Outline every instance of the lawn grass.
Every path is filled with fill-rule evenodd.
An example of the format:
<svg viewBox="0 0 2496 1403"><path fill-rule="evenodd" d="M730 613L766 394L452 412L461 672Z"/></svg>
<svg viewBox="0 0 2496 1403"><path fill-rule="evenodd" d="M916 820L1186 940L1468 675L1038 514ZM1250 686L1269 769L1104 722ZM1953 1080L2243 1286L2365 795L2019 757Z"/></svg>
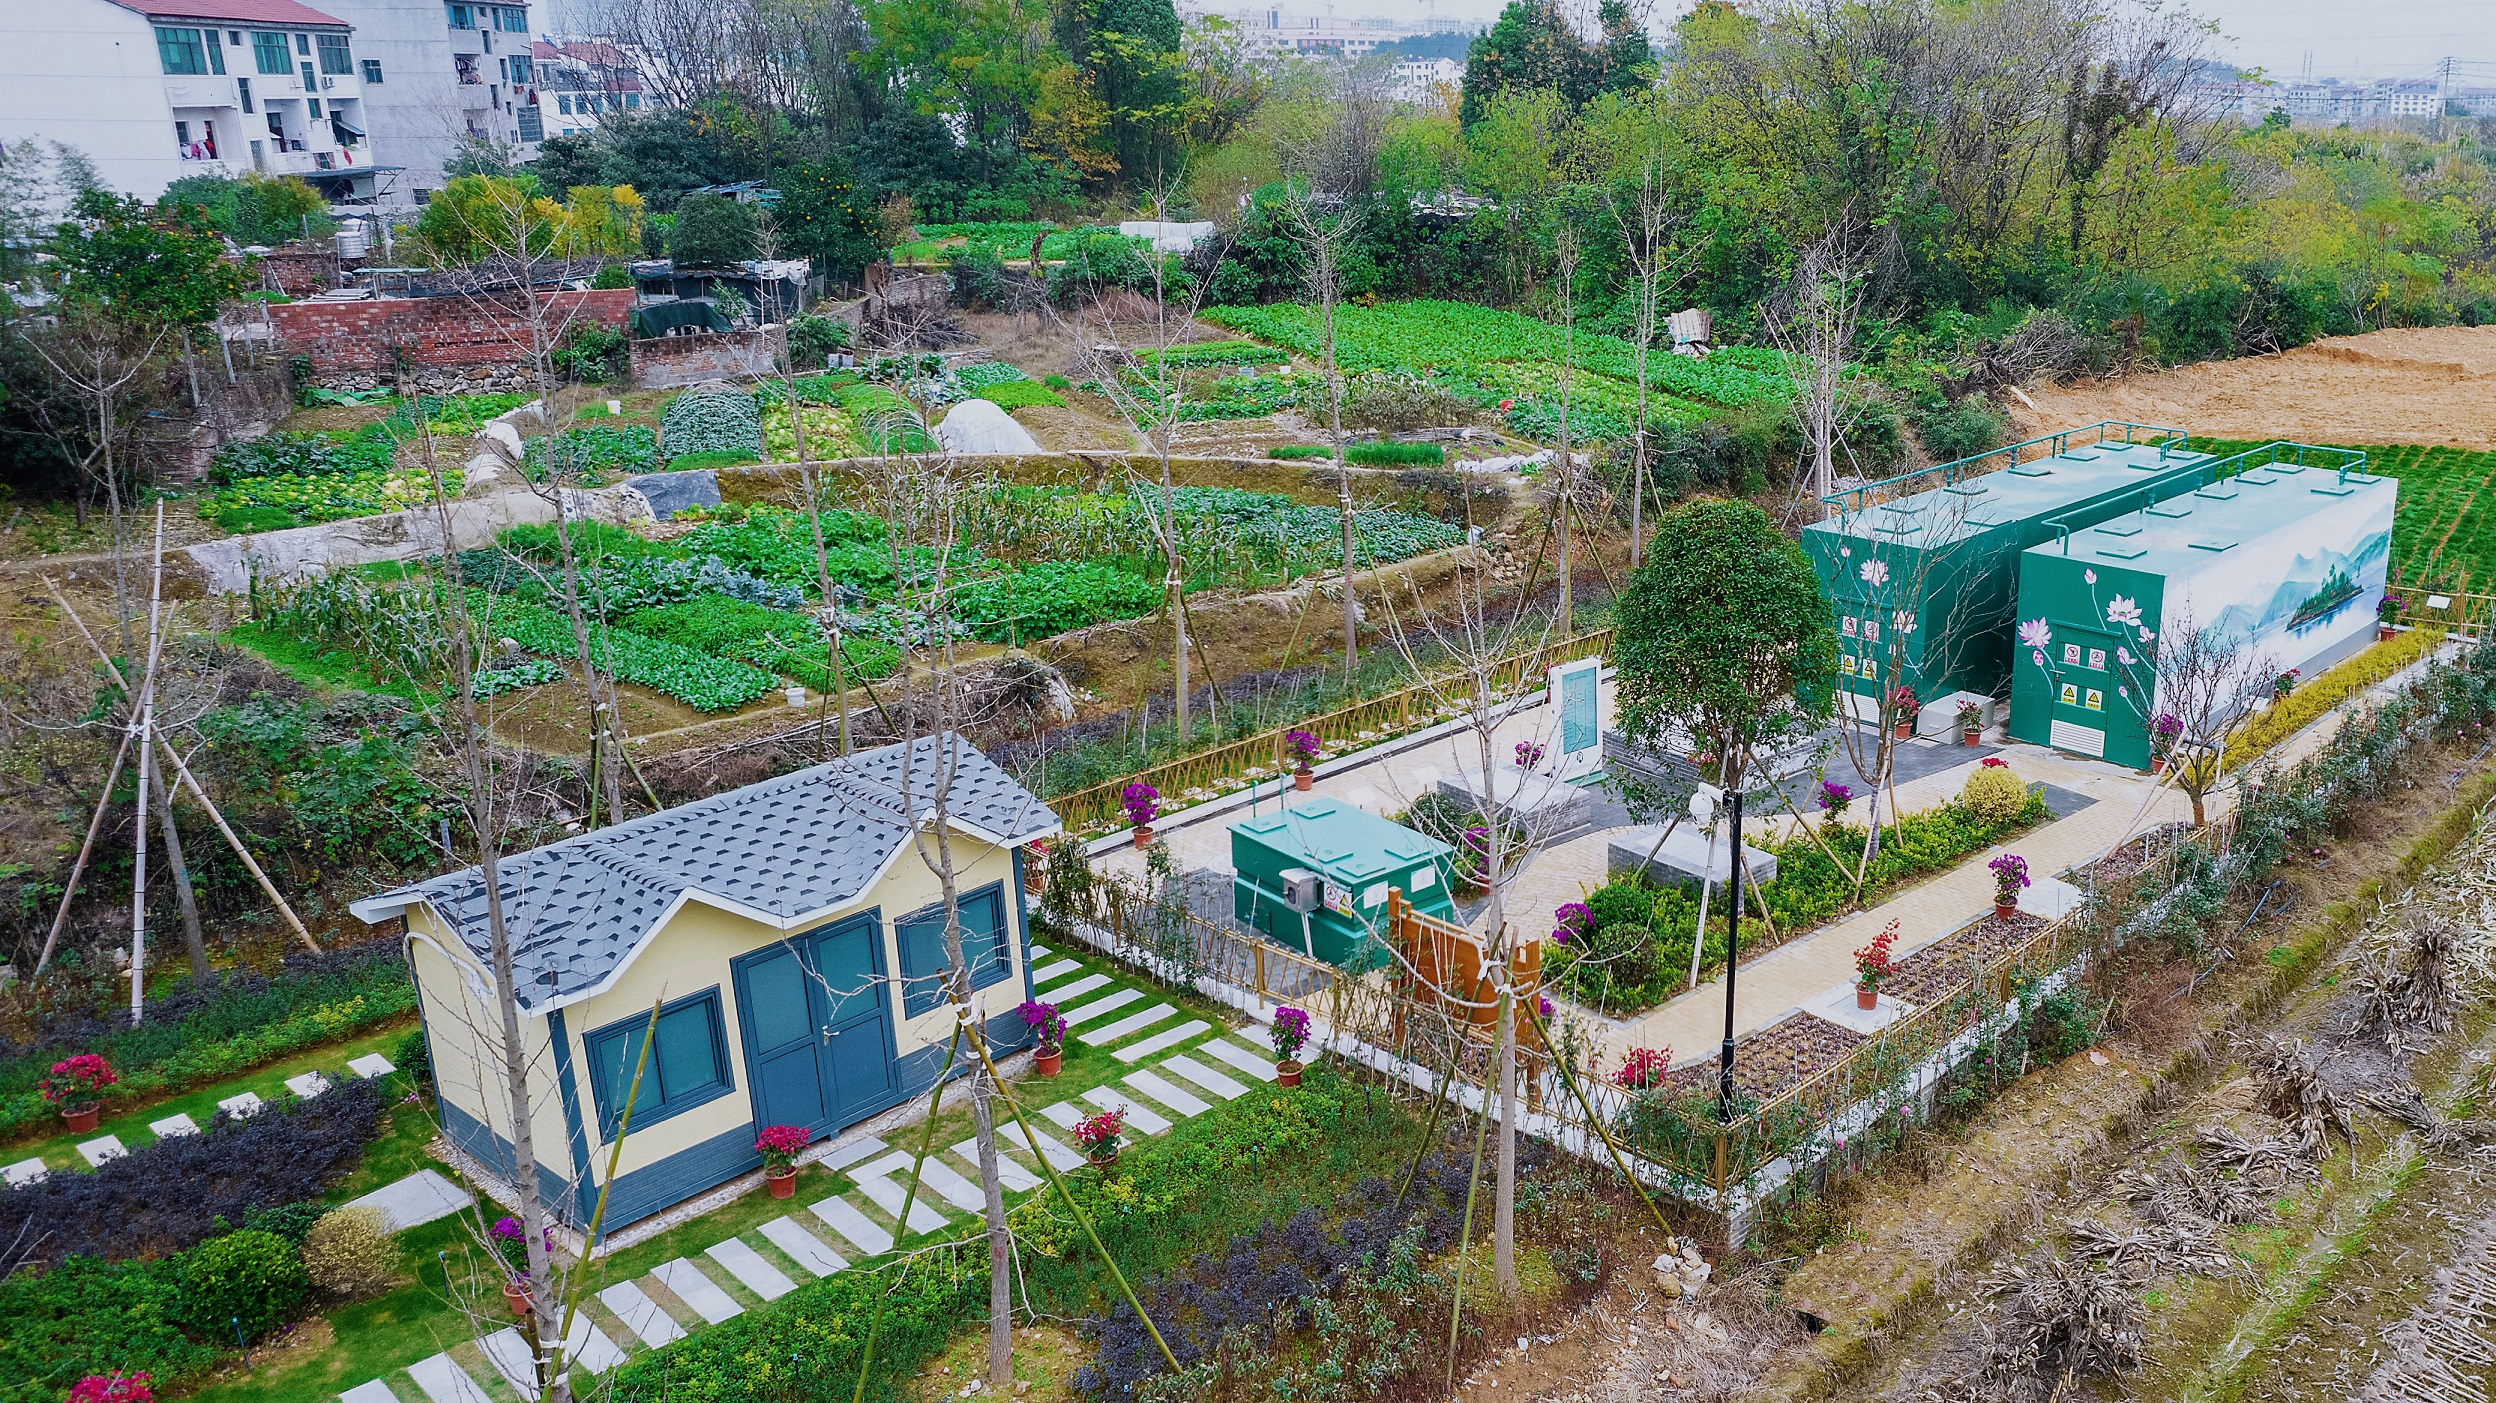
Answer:
<svg viewBox="0 0 2496 1403"><path fill-rule="evenodd" d="M361 658L349 650L322 648L285 633L270 631L248 622L229 629L219 636L225 643L251 651L289 675L318 689L343 688L398 697L412 702L423 702L428 696L403 677L381 677L367 670Z"/></svg>
<svg viewBox="0 0 2496 1403"><path fill-rule="evenodd" d="M249 1073L101 1119L96 1130L81 1133L65 1132L6 1148L0 1155L11 1163L37 1156L55 1171L87 1172L89 1167L75 1146L105 1135L118 1135L126 1147L135 1149L156 1139L149 1124L185 1112L204 1130L216 1114L218 1101L249 1091L272 1103L292 1096L283 1084L287 1078L319 1069L336 1081L351 1079L346 1063L371 1051L390 1057L415 1021L412 1014L358 1036L275 1061Z"/></svg>

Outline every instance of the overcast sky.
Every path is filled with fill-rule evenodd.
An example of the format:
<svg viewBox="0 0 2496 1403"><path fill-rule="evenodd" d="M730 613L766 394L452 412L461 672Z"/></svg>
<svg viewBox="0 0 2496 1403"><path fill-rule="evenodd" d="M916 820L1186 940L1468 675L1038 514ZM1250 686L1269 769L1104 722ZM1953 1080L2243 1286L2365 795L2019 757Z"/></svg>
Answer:
<svg viewBox="0 0 2496 1403"><path fill-rule="evenodd" d="M2311 50L2315 77L2429 77L2443 55L2476 62L2456 69L2457 86L2496 86L2496 0L2184 0L2194 11L2218 22L2225 37L2219 57L2243 67L2259 67L2275 78L2295 79ZM1504 0L1436 0L1437 15L1485 22L1496 17ZM1353 1L1333 7L1338 14L1411 14L1403 6ZM1656 11L1661 18L1688 10L1690 0L1658 0ZM1305 13L1322 13L1327 7L1318 0L1282 0L1286 7ZM1230 8L1224 0L1212 0L1211 8ZM1421 10L1430 0L1416 0L1413 10Z"/></svg>

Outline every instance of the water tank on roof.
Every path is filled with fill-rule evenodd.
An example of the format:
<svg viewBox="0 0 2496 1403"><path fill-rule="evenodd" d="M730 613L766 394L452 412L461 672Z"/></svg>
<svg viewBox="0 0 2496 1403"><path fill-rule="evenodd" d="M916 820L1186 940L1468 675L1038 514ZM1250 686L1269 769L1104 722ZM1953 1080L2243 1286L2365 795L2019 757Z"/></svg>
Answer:
<svg viewBox="0 0 2496 1403"><path fill-rule="evenodd" d="M362 219L350 219L342 222L334 238L337 255L343 259L360 259L366 257L370 249L370 235L368 225Z"/></svg>

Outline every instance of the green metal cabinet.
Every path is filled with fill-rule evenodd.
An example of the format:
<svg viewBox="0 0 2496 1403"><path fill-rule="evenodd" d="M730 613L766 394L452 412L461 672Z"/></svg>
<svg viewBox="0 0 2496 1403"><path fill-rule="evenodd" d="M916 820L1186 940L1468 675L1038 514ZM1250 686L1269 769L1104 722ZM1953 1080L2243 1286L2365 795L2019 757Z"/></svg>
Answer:
<svg viewBox="0 0 2496 1403"><path fill-rule="evenodd" d="M1371 937L1386 921L1388 889L1399 888L1419 913L1455 920L1452 884L1455 850L1450 845L1329 797L1311 796L1282 810L1238 821L1230 827L1236 918L1279 944L1344 968L1365 968L1382 957Z"/></svg>
<svg viewBox="0 0 2496 1403"><path fill-rule="evenodd" d="M2204 467L2125 513L2071 526L2021 556L2009 735L2139 769L2150 762L2150 724L2161 709L2155 659L2158 649L2190 630L2217 629L2246 643L2273 673L2299 669L2309 677L2372 642L2387 573L2398 482L2366 473L2361 452L2278 442Z"/></svg>
<svg viewBox="0 0 2496 1403"><path fill-rule="evenodd" d="M2186 448L2181 432L2109 421L1831 495L1834 516L1804 527L1799 538L1832 601L1841 651L1840 693L1859 714L1870 714L1883 693L1905 684L1925 703L1957 691L1999 697L2009 679L2020 552L2054 538L2056 521L2086 524L2117 514L2146 493L2212 459Z"/></svg>

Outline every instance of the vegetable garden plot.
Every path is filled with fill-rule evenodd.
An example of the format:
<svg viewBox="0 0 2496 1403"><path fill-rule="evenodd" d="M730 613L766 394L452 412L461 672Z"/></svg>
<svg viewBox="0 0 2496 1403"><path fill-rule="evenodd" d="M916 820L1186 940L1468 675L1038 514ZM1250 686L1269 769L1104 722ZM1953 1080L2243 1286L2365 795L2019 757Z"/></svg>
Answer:
<svg viewBox="0 0 2496 1403"><path fill-rule="evenodd" d="M1539 438L1556 435L1562 328L1514 313L1458 303L1423 300L1336 309L1336 361L1345 373L1395 371L1423 374L1480 405L1513 399L1510 428ZM1793 392L1777 352L1728 347L1700 360L1652 350L1648 358L1651 417L1677 423L1708 417L1724 408L1782 401ZM1595 441L1627 434L1635 417L1634 347L1618 338L1581 330L1574 335L1577 372L1571 396L1572 433ZM1294 303L1255 307L1223 306L1205 310L1204 319L1257 337L1311 359L1323 354L1322 330L1314 309Z"/></svg>

